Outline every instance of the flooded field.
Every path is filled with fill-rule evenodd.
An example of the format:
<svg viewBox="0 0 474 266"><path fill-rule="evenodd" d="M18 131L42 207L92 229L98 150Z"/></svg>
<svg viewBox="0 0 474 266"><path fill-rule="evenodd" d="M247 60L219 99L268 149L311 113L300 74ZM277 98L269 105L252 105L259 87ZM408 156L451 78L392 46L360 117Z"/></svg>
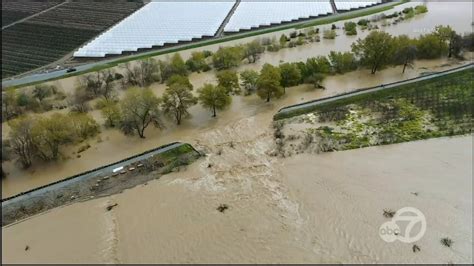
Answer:
<svg viewBox="0 0 474 266"><path fill-rule="evenodd" d="M218 118L213 118L210 112L198 105L192 107L189 111L193 116L185 121L179 127L170 121L165 121L165 128L161 129L149 128L146 132L146 139L125 136L120 131L112 129L103 129L101 134L97 138L89 140L91 148L82 153L81 158L77 158L73 153L77 148L66 147L63 152L67 158L57 163L37 163L27 170L14 166L13 162L4 162L4 169L9 173L8 177L2 180L2 197L7 197L35 187L39 186L106 164L121 160L121 159L170 142L179 141L190 143L194 145L198 144L203 138L197 138L197 134L204 134L214 129L222 127L248 117L262 118L262 126L269 126L275 113L281 108L285 106L306 101L317 98L325 97L357 89L414 77L424 72L431 70L435 71L451 68L460 64L468 63L468 61L461 62L442 59L433 61L418 61L414 69L401 75L401 67L385 69L376 75L370 75L369 71L364 70L348 73L343 75L329 76L324 82L325 90L316 90L306 85L290 88L284 97L269 103L263 101L255 95L233 97L233 101L229 109L218 113ZM214 76L207 73L192 74L190 78L193 85L197 87L206 82L213 81ZM100 123L104 122L99 111L94 111L90 114ZM158 83L151 88L158 93L165 88ZM8 127L3 123L3 132L8 132Z"/></svg>

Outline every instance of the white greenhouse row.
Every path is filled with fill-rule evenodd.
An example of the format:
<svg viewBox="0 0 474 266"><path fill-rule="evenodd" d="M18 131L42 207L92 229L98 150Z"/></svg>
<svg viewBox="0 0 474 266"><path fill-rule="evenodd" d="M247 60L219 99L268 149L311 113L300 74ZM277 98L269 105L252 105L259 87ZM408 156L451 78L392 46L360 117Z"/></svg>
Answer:
<svg viewBox="0 0 474 266"><path fill-rule="evenodd" d="M190 1L186 2L182 1L153 1L134 13L87 44L74 53L74 57L103 57L110 54L120 54L126 51L136 51L140 48L151 48L154 46L161 46L167 43L176 43L180 41L190 41L194 38L201 38L207 36L214 36L228 14L234 5L236 1L202 1L198 2Z"/></svg>
<svg viewBox="0 0 474 266"><path fill-rule="evenodd" d="M262 26L268 26L272 24L279 24L283 22L289 22L295 20L325 15L333 13L333 11L329 0L325 1L320 0L304 1L273 1L251 0L242 0L232 17L230 19L224 30L227 32L236 32L242 30L248 30L252 28L256 28Z"/></svg>
<svg viewBox="0 0 474 266"><path fill-rule="evenodd" d="M363 1L351 0L334 0L337 10L343 11L347 11L352 9L356 9L370 6L381 3L383 1L381 0L367 0Z"/></svg>
<svg viewBox="0 0 474 266"><path fill-rule="evenodd" d="M230 17L224 28L224 32L235 32L292 21L331 14L333 13L332 5L329 0L242 0L231 15L230 14L237 0L201 0L197 1L189 0L158 0L150 2L134 13L108 30L101 34L74 53L74 57L104 57L108 55L117 55L126 52L135 52L139 49L151 48L196 39L215 36L228 16ZM350 0L335 0L336 9L343 11L374 5L382 2L382 0L365 0L360 1Z"/></svg>

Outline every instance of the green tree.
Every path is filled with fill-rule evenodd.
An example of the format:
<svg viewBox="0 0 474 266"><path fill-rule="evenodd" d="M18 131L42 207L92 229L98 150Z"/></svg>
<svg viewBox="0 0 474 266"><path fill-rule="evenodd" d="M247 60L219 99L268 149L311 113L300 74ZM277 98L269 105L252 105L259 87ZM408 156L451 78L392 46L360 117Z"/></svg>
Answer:
<svg viewBox="0 0 474 266"><path fill-rule="evenodd" d="M115 127L119 125L120 121L120 111L119 106L116 102L110 101L105 101L101 110L101 113L105 120L105 126L108 127Z"/></svg>
<svg viewBox="0 0 474 266"><path fill-rule="evenodd" d="M259 73L253 70L245 70L240 73L240 77L242 85L245 90L246 95L248 95L252 93L252 92L256 90Z"/></svg>
<svg viewBox="0 0 474 266"><path fill-rule="evenodd" d="M413 40L411 39L406 35L401 35L395 38L394 37L394 41L396 49L394 55L394 63L398 65L403 65L403 68L402 73L404 73L407 67L413 67L413 63L416 57L417 49L417 48Z"/></svg>
<svg viewBox="0 0 474 266"><path fill-rule="evenodd" d="M238 75L236 71L232 70L221 70L223 71L219 71L216 75L218 81L218 85L221 87L225 88L228 94L232 93L239 94L240 92L240 88Z"/></svg>
<svg viewBox="0 0 474 266"><path fill-rule="evenodd" d="M284 89L284 94L285 92L287 87L295 86L299 84L300 84L302 77L301 72L297 65L292 63L284 63L279 66L281 75L281 84Z"/></svg>
<svg viewBox="0 0 474 266"><path fill-rule="evenodd" d="M215 54L214 53L212 58L213 62L215 68L219 70L226 69L239 66L242 60L243 56L243 51L242 47L236 46L234 47L220 47L216 53Z"/></svg>
<svg viewBox="0 0 474 266"><path fill-rule="evenodd" d="M222 110L231 104L232 98L228 94L225 88L219 86L215 86L211 84L204 84L204 86L198 90L198 94L199 94L198 98L201 105L205 108L211 109L213 113L213 117L216 117L216 110Z"/></svg>
<svg viewBox="0 0 474 266"><path fill-rule="evenodd" d="M189 70L193 72L197 72L206 71L209 67L206 62L206 57L204 53L205 52L192 52L191 57L186 61L186 65Z"/></svg>
<svg viewBox="0 0 474 266"><path fill-rule="evenodd" d="M285 48L287 44L289 40L289 38L284 34L282 34L279 40L280 46L284 48L284 46Z"/></svg>
<svg viewBox="0 0 474 266"><path fill-rule="evenodd" d="M360 58L361 64L371 69L371 73L374 74L381 68L391 63L395 49L393 39L391 35L385 32L379 31L373 31L364 39L359 39L354 43L352 45L352 50L354 54Z"/></svg>
<svg viewBox="0 0 474 266"><path fill-rule="evenodd" d="M433 59L438 58L446 54L448 50L448 46L446 42L440 41L439 37L432 33L430 34L423 35L418 38L416 42L417 52L417 57L420 59Z"/></svg>
<svg viewBox="0 0 474 266"><path fill-rule="evenodd" d="M35 86L32 93L33 93L33 97L37 99L41 102L46 98L52 95L54 90L52 86L47 85L43 84L40 84Z"/></svg>
<svg viewBox="0 0 474 266"><path fill-rule="evenodd" d="M337 52L331 51L329 56L329 60L335 72L340 74L352 71L357 69L357 64L356 60L354 56L351 52Z"/></svg>
<svg viewBox="0 0 474 266"><path fill-rule="evenodd" d="M83 113L70 113L69 115L71 126L74 132L74 136L76 140L77 139L81 141L94 136L98 134L100 132L99 125L94 119L91 115Z"/></svg>
<svg viewBox="0 0 474 266"><path fill-rule="evenodd" d="M70 117L67 115L59 113L55 113L49 117L40 117L37 121L32 129L32 137L40 157L46 161L58 159L60 154L60 147L73 141L74 139L74 130L71 123Z"/></svg>
<svg viewBox="0 0 474 266"><path fill-rule="evenodd" d="M248 60L249 63L255 63L258 58L259 55L265 51L265 49L258 40L255 40L245 45L243 51L244 55Z"/></svg>
<svg viewBox="0 0 474 266"><path fill-rule="evenodd" d="M32 118L27 116L23 116L9 121L8 124L10 128L9 137L9 142L13 153L17 155L21 164L23 168L27 168L31 166L33 158L36 154L36 148L34 144L33 139L32 130L35 122Z"/></svg>
<svg viewBox="0 0 474 266"><path fill-rule="evenodd" d="M174 84L178 84L178 85L186 87L190 89L191 91L193 88L193 86L190 81L188 77L186 76L176 75L172 75L166 82L166 84L168 87Z"/></svg>
<svg viewBox="0 0 474 266"><path fill-rule="evenodd" d="M197 98L193 96L192 91L191 93L192 88L185 82L175 82L170 84L163 95L161 104L163 112L166 114L173 116L176 121L177 125L180 125L183 117L187 116L189 114L187 110L188 108L197 103Z"/></svg>
<svg viewBox="0 0 474 266"><path fill-rule="evenodd" d="M159 119L160 114L159 109L160 99L156 97L150 89L141 89L136 87L134 88L130 88L126 93L124 97L120 102L121 124L121 129L125 134L130 135L138 134L140 138L145 138L144 131L151 123L156 127L160 127L161 123Z"/></svg>
<svg viewBox="0 0 474 266"><path fill-rule="evenodd" d="M174 53L170 60L170 71L172 74L173 75L177 75L186 76L188 73L186 65L184 61L179 53Z"/></svg>
<svg viewBox="0 0 474 266"><path fill-rule="evenodd" d="M18 107L16 99L17 97L16 90L13 88L9 88L2 92L2 119L4 120L8 120L13 118L21 113L21 111Z"/></svg>
<svg viewBox="0 0 474 266"><path fill-rule="evenodd" d="M268 102L273 98L280 98L284 94L284 90L281 85L281 76L280 69L269 64L262 65L263 66L257 82L257 93L260 98L264 99Z"/></svg>
<svg viewBox="0 0 474 266"><path fill-rule="evenodd" d="M344 28L346 35L357 35L357 24L354 22L345 22L344 24Z"/></svg>

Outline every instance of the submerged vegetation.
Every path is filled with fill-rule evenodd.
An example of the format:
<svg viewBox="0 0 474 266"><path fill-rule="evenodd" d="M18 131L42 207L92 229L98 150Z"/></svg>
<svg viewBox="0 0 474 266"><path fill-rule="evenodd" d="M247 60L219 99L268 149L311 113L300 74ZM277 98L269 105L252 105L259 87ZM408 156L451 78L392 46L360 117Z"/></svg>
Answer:
<svg viewBox="0 0 474 266"><path fill-rule="evenodd" d="M370 146L396 143L445 136L459 135L472 133L474 127L473 122L474 91L472 89L472 77L474 70L469 69L455 73L389 89L355 96L317 105L310 113L289 119L285 123L298 123L306 125L301 147L307 148L310 143L317 152L352 149Z"/></svg>

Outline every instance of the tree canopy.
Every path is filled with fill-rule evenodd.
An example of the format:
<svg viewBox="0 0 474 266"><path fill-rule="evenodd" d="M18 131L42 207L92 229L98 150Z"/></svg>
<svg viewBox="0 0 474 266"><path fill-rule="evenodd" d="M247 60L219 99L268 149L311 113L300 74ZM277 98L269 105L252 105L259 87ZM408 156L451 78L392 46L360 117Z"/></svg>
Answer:
<svg viewBox="0 0 474 266"><path fill-rule="evenodd" d="M231 104L232 98L228 94L226 89L220 86L216 86L211 84L206 84L198 90L198 97L199 101L203 107L210 109L213 113L213 117L216 117L216 110L222 110Z"/></svg>

